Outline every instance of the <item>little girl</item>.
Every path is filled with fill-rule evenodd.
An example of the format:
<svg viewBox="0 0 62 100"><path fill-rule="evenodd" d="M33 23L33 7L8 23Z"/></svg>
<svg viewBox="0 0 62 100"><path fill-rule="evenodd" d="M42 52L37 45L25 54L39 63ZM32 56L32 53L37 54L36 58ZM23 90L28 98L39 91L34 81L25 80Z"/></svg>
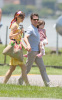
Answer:
<svg viewBox="0 0 62 100"><path fill-rule="evenodd" d="M47 43L48 45L48 42L46 34L46 30L44 29L45 21L41 20L38 21L38 26L37 26L40 36L40 43L39 47L40 49L40 53L36 56L41 57L44 55L45 55L45 51L44 47Z"/></svg>
<svg viewBox="0 0 62 100"><path fill-rule="evenodd" d="M22 29L18 29L20 28L19 25L20 23L24 21L25 15L22 11L18 11L16 12L15 13L14 18L11 22L10 29L11 29L10 34L9 36L10 40L14 40L18 43L16 44L20 44L20 42L22 43L21 44L24 48L24 46L21 41L21 40L22 36ZM22 75L24 82L25 80L26 85L29 85L28 77L27 76L26 67L23 61L22 62L15 58L11 57L10 64L10 68L7 72L3 81L3 83L7 83L7 82L15 69L17 65L19 65L22 71ZM19 83L20 85L20 82Z"/></svg>

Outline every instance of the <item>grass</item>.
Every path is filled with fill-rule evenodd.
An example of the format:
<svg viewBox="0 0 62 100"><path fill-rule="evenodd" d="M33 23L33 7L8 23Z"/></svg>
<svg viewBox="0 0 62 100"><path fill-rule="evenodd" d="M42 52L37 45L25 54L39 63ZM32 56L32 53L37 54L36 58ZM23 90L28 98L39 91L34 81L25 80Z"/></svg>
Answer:
<svg viewBox="0 0 62 100"><path fill-rule="evenodd" d="M58 87L50 88L48 87L44 88L46 87L34 86L23 86L17 85L13 85L9 84L11 85L7 84L0 84L0 96L3 97L22 97L27 98L25 97L34 98L62 98L62 88Z"/></svg>
<svg viewBox="0 0 62 100"><path fill-rule="evenodd" d="M62 75L62 69L53 68L51 67L47 67L46 70L48 75ZM0 66L0 76L4 76L8 70L10 66ZM28 73L31 74L40 74L39 68L37 67L32 67L30 72ZM19 66L18 65L13 73L13 75L20 75L21 74L21 70Z"/></svg>
<svg viewBox="0 0 62 100"><path fill-rule="evenodd" d="M46 65L57 66L59 66L57 67L62 66L62 60L61 62L62 57L62 53L61 55L52 54L48 54L45 56L43 56L44 64Z"/></svg>
<svg viewBox="0 0 62 100"><path fill-rule="evenodd" d="M49 48L45 48L46 52L46 55L44 56L43 57L44 64L48 66L54 66L52 65L57 66L61 66L62 68L62 47L60 50L60 54L56 55L56 53L51 54L51 51L53 51ZM2 52L5 47L4 45L0 45L0 63L4 63L4 59L5 57L2 53ZM9 56L6 56L6 64L9 64L10 58ZM26 63L26 58L24 58L24 62ZM25 55L25 53L27 52L24 50L23 50Z"/></svg>

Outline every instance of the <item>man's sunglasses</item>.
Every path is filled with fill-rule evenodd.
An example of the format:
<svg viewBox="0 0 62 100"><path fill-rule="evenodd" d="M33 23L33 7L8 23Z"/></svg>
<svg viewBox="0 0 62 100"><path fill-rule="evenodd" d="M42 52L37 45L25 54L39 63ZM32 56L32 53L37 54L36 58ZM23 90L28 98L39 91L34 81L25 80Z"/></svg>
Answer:
<svg viewBox="0 0 62 100"><path fill-rule="evenodd" d="M37 20L38 21L40 19L31 19L35 21Z"/></svg>

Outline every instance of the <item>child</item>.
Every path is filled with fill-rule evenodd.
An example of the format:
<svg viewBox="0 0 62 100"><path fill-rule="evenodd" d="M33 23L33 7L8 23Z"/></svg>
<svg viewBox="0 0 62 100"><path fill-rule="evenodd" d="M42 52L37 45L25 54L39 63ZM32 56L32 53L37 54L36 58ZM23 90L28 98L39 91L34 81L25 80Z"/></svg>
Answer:
<svg viewBox="0 0 62 100"><path fill-rule="evenodd" d="M36 56L41 57L44 55L45 55L45 51L44 47L47 43L48 45L48 42L46 34L46 30L44 29L45 23L45 21L41 20L38 21L38 26L37 26L40 36L40 43L39 47L40 49L40 53Z"/></svg>
<svg viewBox="0 0 62 100"><path fill-rule="evenodd" d="M10 40L14 40L18 43L16 44L20 44L21 39L22 31L19 27L19 24L24 21L25 15L22 11L17 11L14 16L14 18L11 22L11 23L10 27L11 31L9 36ZM22 75L24 82L25 80L26 85L29 85L29 81L28 80L26 71L26 67L24 63L25 62L22 62L16 59L11 57L10 64L10 68L6 74L4 79L3 83L7 83L7 82L12 74L12 73L15 69L17 65L19 65L22 71ZM22 44L22 46L23 46L23 45ZM19 82L19 84L20 84L20 83Z"/></svg>

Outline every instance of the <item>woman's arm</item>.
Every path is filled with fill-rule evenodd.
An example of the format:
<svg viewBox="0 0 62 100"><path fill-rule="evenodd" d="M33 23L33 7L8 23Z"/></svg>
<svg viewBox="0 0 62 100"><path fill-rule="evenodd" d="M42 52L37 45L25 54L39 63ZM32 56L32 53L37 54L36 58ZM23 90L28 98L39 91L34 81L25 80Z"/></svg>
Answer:
<svg viewBox="0 0 62 100"><path fill-rule="evenodd" d="M16 32L18 29L16 25L14 25L11 27L11 31L9 37L11 39L16 39L14 38L20 34L20 32L18 32L16 34Z"/></svg>

